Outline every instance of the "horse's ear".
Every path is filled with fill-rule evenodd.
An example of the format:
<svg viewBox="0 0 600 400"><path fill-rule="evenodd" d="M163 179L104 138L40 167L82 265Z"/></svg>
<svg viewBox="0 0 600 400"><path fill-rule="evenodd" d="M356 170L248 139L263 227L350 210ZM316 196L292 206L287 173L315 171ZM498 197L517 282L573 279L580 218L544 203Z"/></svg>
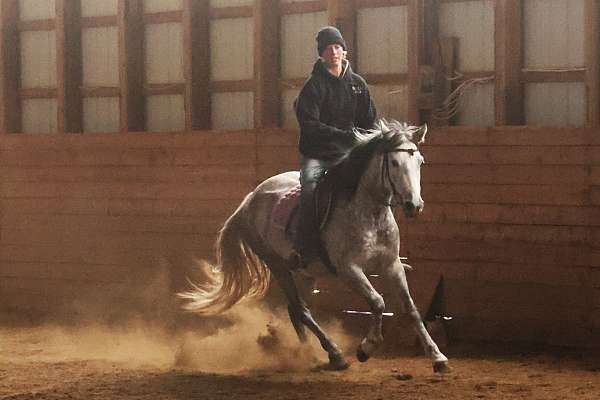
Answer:
<svg viewBox="0 0 600 400"><path fill-rule="evenodd" d="M382 119L379 120L379 127L382 133L389 132L390 130L386 123L386 120L382 118Z"/></svg>
<svg viewBox="0 0 600 400"><path fill-rule="evenodd" d="M425 124L421 126L414 132L412 141L416 144L419 144L424 143L427 132L428 131L427 124Z"/></svg>

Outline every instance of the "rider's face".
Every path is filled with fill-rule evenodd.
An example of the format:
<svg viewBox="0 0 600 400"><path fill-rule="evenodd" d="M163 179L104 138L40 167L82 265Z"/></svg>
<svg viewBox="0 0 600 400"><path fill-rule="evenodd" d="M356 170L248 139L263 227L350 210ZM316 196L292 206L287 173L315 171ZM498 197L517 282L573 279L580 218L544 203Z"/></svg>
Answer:
<svg viewBox="0 0 600 400"><path fill-rule="evenodd" d="M345 54L344 48L339 44L335 43L327 46L322 52L321 56L329 68L341 66L341 64Z"/></svg>

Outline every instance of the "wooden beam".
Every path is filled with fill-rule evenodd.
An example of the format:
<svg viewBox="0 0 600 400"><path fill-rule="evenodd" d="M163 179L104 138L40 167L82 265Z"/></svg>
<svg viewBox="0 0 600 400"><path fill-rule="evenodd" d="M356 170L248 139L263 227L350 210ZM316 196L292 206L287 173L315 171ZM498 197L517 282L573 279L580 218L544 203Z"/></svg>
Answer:
<svg viewBox="0 0 600 400"><path fill-rule="evenodd" d="M46 87L37 87L35 88L21 88L19 91L19 97L22 99L48 99L57 98L57 88L51 87L50 88Z"/></svg>
<svg viewBox="0 0 600 400"><path fill-rule="evenodd" d="M213 19L242 18L248 18L253 16L253 6L232 6L228 7L210 8L210 18Z"/></svg>
<svg viewBox="0 0 600 400"><path fill-rule="evenodd" d="M423 55L423 40L424 34L423 27L424 5L423 0L408 0L408 24L407 28L408 48L408 108L406 117L409 123L413 124L417 124L421 123L419 104L419 100L421 93L421 73L420 73Z"/></svg>
<svg viewBox="0 0 600 400"><path fill-rule="evenodd" d="M175 10L173 11L168 11L152 13L144 14L143 18L144 24L157 24L166 23L181 22L183 13L181 10Z"/></svg>
<svg viewBox="0 0 600 400"><path fill-rule="evenodd" d="M1 11L0 30L0 134L17 132L21 131L21 102L19 96L19 88L21 79L20 74L20 35L18 29L18 20L19 16L18 7L18 0L5 0L0 2Z"/></svg>
<svg viewBox="0 0 600 400"><path fill-rule="evenodd" d="M356 9L369 8L379 8L384 7L403 6L407 5L409 0L356 0Z"/></svg>
<svg viewBox="0 0 600 400"><path fill-rule="evenodd" d="M522 2L518 0L496 0L495 5L495 67L496 71L495 88L495 125L521 125L525 122L523 97L524 93L521 72L523 62L522 49Z"/></svg>
<svg viewBox="0 0 600 400"><path fill-rule="evenodd" d="M458 45L458 39L455 37L438 38L434 42L431 54L431 63L433 70L433 78L432 97L433 103L427 119L432 125L441 126L445 126L454 122L452 116L448 112L440 111L445 109L444 103L448 98L452 90L453 81L447 78L452 75L456 69L455 62L456 58L455 56ZM494 71L487 73L487 75L494 75ZM459 84L454 81L457 86Z"/></svg>
<svg viewBox="0 0 600 400"><path fill-rule="evenodd" d="M185 83L158 83L154 84L147 84L144 88L144 96L160 95L164 95L183 94L185 90Z"/></svg>
<svg viewBox="0 0 600 400"><path fill-rule="evenodd" d="M283 15L294 14L313 13L325 11L327 10L327 0L314 0L312 1L308 1L288 3L279 3L280 14Z"/></svg>
<svg viewBox="0 0 600 400"><path fill-rule="evenodd" d="M103 97L120 97L120 87L102 86L87 86L81 88L81 92L83 97L96 97L94 98Z"/></svg>
<svg viewBox="0 0 600 400"><path fill-rule="evenodd" d="M254 104L254 120L255 128L278 127L280 123L280 93L279 89L280 61L279 51L280 45L280 37L279 33L280 25L279 0L255 0L254 24L255 28L254 47L254 73L255 81Z"/></svg>
<svg viewBox="0 0 600 400"><path fill-rule="evenodd" d="M550 70L522 69L521 74L521 79L523 83L544 82L582 82L586 80L587 73L585 67L580 69Z"/></svg>
<svg viewBox="0 0 600 400"><path fill-rule="evenodd" d="M342 34L347 45L348 57L352 62L352 67L356 67L355 63L352 60L356 58L354 55L356 40L356 15L355 0L328 0L328 22L329 24L338 28Z"/></svg>
<svg viewBox="0 0 600 400"><path fill-rule="evenodd" d="M424 12L423 16L424 26L423 39L424 43L423 50L424 51L423 58L423 63L427 65L432 65L434 59L437 55L433 54L436 49L440 49L439 26L439 3L435 0L424 0Z"/></svg>
<svg viewBox="0 0 600 400"><path fill-rule="evenodd" d="M600 32L599 21L600 14L598 0L585 0L584 9L585 20L584 25L585 66L586 66L585 78L587 103L587 126L596 127L600 125L600 60L598 47L600 44L599 36Z"/></svg>
<svg viewBox="0 0 600 400"><path fill-rule="evenodd" d="M184 42L184 67L185 87L184 91L185 113L185 124L186 130L206 130L211 128L210 78L210 27L209 15L210 9L208 1L185 0L183 14Z"/></svg>
<svg viewBox="0 0 600 400"><path fill-rule="evenodd" d="M106 16L92 16L82 17L81 24L83 28L93 28L114 26L118 26L117 20L117 16L113 15L108 15Z"/></svg>
<svg viewBox="0 0 600 400"><path fill-rule="evenodd" d="M18 30L22 32L27 31L47 31L54 30L56 26L56 22L55 19L42 19L38 20L18 21Z"/></svg>
<svg viewBox="0 0 600 400"><path fill-rule="evenodd" d="M83 131L83 105L80 88L83 80L82 61L81 28L81 8L79 0L56 0L56 39L57 77L57 133L79 133Z"/></svg>
<svg viewBox="0 0 600 400"><path fill-rule="evenodd" d="M142 0L119 0L118 9L119 42L120 86L120 132L137 131L143 131L145 127L144 77L144 54L143 50L144 42L143 7Z"/></svg>
<svg viewBox="0 0 600 400"><path fill-rule="evenodd" d="M371 85L376 84L404 84L408 82L408 73L366 73L362 75L364 79Z"/></svg>

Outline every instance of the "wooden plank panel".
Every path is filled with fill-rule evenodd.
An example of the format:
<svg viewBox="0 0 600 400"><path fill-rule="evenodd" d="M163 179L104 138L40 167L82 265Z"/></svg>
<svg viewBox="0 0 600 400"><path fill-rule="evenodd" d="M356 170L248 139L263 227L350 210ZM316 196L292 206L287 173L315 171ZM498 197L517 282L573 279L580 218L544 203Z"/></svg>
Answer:
<svg viewBox="0 0 600 400"><path fill-rule="evenodd" d="M213 128L226 130L249 129L253 129L254 119L254 94L251 92L223 92L212 94L212 114ZM236 110L236 113L231 113L231 110Z"/></svg>
<svg viewBox="0 0 600 400"><path fill-rule="evenodd" d="M210 57L211 65L211 80L241 80L254 78L254 20L251 18L237 18L235 19L225 19L213 20L210 25L211 49ZM227 48L227 52L222 50Z"/></svg>
<svg viewBox="0 0 600 400"><path fill-rule="evenodd" d="M21 103L19 99L19 82L21 81L20 70L20 36L17 29L18 13L18 0L8 0L0 3L0 44L0 134L21 131Z"/></svg>
<svg viewBox="0 0 600 400"><path fill-rule="evenodd" d="M496 165L479 165L476 169L468 165L430 165L422 171L423 176L422 180L424 185L432 183L458 183L481 184L495 184L499 185L508 184L543 185L584 185L588 182L590 175L590 167L585 165L573 166L569 165L559 166L527 166L529 167L506 165L502 166Z"/></svg>
<svg viewBox="0 0 600 400"><path fill-rule="evenodd" d="M110 132L119 132L119 97L92 97L92 98L83 98L83 111L84 115L83 122L83 132L99 132L103 133Z"/></svg>
<svg viewBox="0 0 600 400"><path fill-rule="evenodd" d="M571 185L567 186L561 185L496 185L482 184L478 185L466 184L443 184L429 183L423 187L423 198L429 202L445 202L496 204L543 205L556 205L587 206L592 205L589 194L589 187L585 185Z"/></svg>
<svg viewBox="0 0 600 400"><path fill-rule="evenodd" d="M155 132L164 132L183 131L185 127L184 99L181 94L169 95L154 95L146 97L146 104L147 116L146 127L148 131Z"/></svg>
<svg viewBox="0 0 600 400"><path fill-rule="evenodd" d="M524 0L522 8L525 23L523 27L523 52L524 56L523 65L529 68L550 69L558 69L580 67L585 66L585 55L584 0Z"/></svg>
<svg viewBox="0 0 600 400"><path fill-rule="evenodd" d="M600 210L593 206L539 205L495 204L457 203L429 202L426 197L426 206L419 220L435 222L464 223L462 222L480 223L550 225L577 226L600 226Z"/></svg>
<svg viewBox="0 0 600 400"><path fill-rule="evenodd" d="M441 164L448 165L466 165L477 169L477 165L488 165L492 166L503 165L519 165L526 166L549 165L581 166L586 165L598 165L598 159L594 160L592 154L600 152L600 148L596 146L550 146L541 144L537 146L484 146L480 147L472 146L424 146L421 153L426 157L427 165L424 170L429 169L429 165Z"/></svg>
<svg viewBox="0 0 600 400"><path fill-rule="evenodd" d="M79 1L69 0L56 0L56 36L57 44L56 48L57 66L57 108L58 116L57 129L58 133L83 132L83 106L80 88L83 84L82 52L81 37L81 5Z"/></svg>
<svg viewBox="0 0 600 400"><path fill-rule="evenodd" d="M492 44L494 40L494 1L488 0L480 0L467 3L452 3L444 2L439 5L439 29L441 37L451 37L456 38L458 42L456 58L457 68L461 73L474 71L489 70L494 69L494 48Z"/></svg>
<svg viewBox="0 0 600 400"><path fill-rule="evenodd" d="M407 7L363 9L357 12L357 57L358 69L369 84L384 83L382 78L386 77L388 79L394 76L405 79L408 70ZM377 47L372 45L378 43Z"/></svg>
<svg viewBox="0 0 600 400"><path fill-rule="evenodd" d="M120 116L120 132L137 131L143 131L145 127L145 106L143 94L144 76L143 69L144 51L144 34L142 0L119 0L118 20L119 26L119 42L120 76L119 76L121 91Z"/></svg>
<svg viewBox="0 0 600 400"><path fill-rule="evenodd" d="M85 17L110 16L116 16L118 12L118 0L105 0L101 1L93 0L81 0L81 4L82 16ZM116 18L114 20L114 26L117 23Z"/></svg>
<svg viewBox="0 0 600 400"><path fill-rule="evenodd" d="M594 247L594 240L600 236L600 228L583 226L575 227L568 226L492 224L486 223L449 223L423 222L409 224L407 231L409 236L421 240L433 240L480 241L484 243L515 242L521 243L525 247L530 244L555 244L561 246L587 246L600 248L600 244Z"/></svg>
<svg viewBox="0 0 600 400"><path fill-rule="evenodd" d="M311 71L312 67L318 56L315 38L319 29L327 24L327 12L318 12L316 13L298 14L284 15L281 20L281 77L287 79L300 78L299 87L304 81Z"/></svg>
<svg viewBox="0 0 600 400"><path fill-rule="evenodd" d="M587 246L563 246L538 244L511 242L504 241L500 243L483 243L475 241L437 240L422 241L419 237L405 236L406 252L409 258L415 265L419 265L417 261L423 259L433 261L437 260L467 262L475 262L515 264L563 266L600 267L600 258L592 253Z"/></svg>
<svg viewBox="0 0 600 400"><path fill-rule="evenodd" d="M118 30L116 26L114 27L88 28L83 30L81 34L82 57L83 67L83 86L88 87L92 86L99 87L119 87L119 71Z"/></svg>
<svg viewBox="0 0 600 400"><path fill-rule="evenodd" d="M176 83L183 82L184 78L183 73L183 27L181 23L163 23L155 25L146 25L145 30L145 41L146 45L144 54L145 58L145 80L147 84L166 83Z"/></svg>
<svg viewBox="0 0 600 400"><path fill-rule="evenodd" d="M587 105L585 104L586 100L586 84L576 82L570 83L555 82L551 83L530 83L525 85L525 110L526 122L528 125L543 126L576 126L580 127L586 124Z"/></svg>
<svg viewBox="0 0 600 400"><path fill-rule="evenodd" d="M7 198L30 198L34 197L53 198L61 197L94 199L99 198L153 198L157 197L174 198L191 198L207 200L242 198L254 187L250 184L243 185L238 182L225 182L219 185L209 185L195 186L176 184L159 184L150 186L146 183L123 183L119 182L113 183L77 183L18 183L7 183L1 188L3 196ZM41 191L45 194L40 195Z"/></svg>
<svg viewBox="0 0 600 400"><path fill-rule="evenodd" d="M280 94L278 81L280 70L279 56L280 40L279 0L255 0L254 23L255 31L254 46L254 77L255 81L254 104L254 128L271 127L277 127L280 123Z"/></svg>
<svg viewBox="0 0 600 400"><path fill-rule="evenodd" d="M21 46L20 53L21 78L20 85L23 88L48 87L55 87L57 84L57 37L54 31L43 31L39 32L24 32L20 34L19 42Z"/></svg>
<svg viewBox="0 0 600 400"><path fill-rule="evenodd" d="M524 117L523 86L521 82L522 54L522 17L521 2L517 0L496 0L495 5L495 68L496 72L495 85L495 125L519 125L524 123Z"/></svg>
<svg viewBox="0 0 600 400"><path fill-rule="evenodd" d="M209 92L210 76L210 49L209 7L206 1L200 2L192 0L185 0L183 15L183 63L185 82L185 130L209 129L211 125L211 109Z"/></svg>
<svg viewBox="0 0 600 400"><path fill-rule="evenodd" d="M69 166L51 165L37 168L9 167L1 167L2 171L5 175L5 182L127 182L166 183L170 182L189 183L213 183L226 181L249 181L253 179L253 172L241 164L231 162L235 157L239 158L239 152L248 152L247 149L241 148L236 151L221 149L196 153L198 157L206 156L211 158L211 164L205 164L200 170L197 164L187 162L174 166L174 154L165 154L164 150L140 150L136 152L128 151L116 152L112 150L116 155L112 162L107 149L105 155L106 163L95 161L96 157L90 157L91 162L81 157L82 161L73 163ZM214 159L224 154L224 161ZM178 164L185 157L178 157ZM193 158L187 153L186 157Z"/></svg>

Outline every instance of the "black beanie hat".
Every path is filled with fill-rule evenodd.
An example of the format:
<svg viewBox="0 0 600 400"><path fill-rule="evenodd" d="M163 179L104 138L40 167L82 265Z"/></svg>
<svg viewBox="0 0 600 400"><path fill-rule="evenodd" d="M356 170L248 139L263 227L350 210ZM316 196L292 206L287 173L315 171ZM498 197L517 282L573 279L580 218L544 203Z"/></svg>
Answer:
<svg viewBox="0 0 600 400"><path fill-rule="evenodd" d="M342 35L338 29L332 26L327 26L320 29L316 37L317 44L318 49L318 53L320 56L327 46L333 44L338 44L342 46L345 51L346 49L346 43L343 38Z"/></svg>

